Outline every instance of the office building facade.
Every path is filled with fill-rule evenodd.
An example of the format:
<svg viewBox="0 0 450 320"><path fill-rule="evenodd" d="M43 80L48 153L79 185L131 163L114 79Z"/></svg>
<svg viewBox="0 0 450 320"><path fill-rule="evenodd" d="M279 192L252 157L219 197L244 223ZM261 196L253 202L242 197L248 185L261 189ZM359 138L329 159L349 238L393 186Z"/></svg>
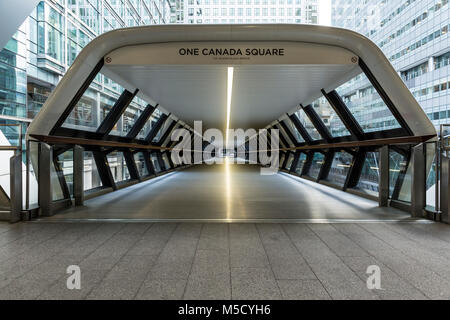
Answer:
<svg viewBox="0 0 450 320"><path fill-rule="evenodd" d="M80 50L97 36L105 32L118 28L131 26L168 23L170 18L170 5L168 0L46 0L40 2L7 44L0 52L0 123L11 123L18 122L29 123L35 117L51 92L75 59ZM96 87L92 92L92 99L96 100L99 106L110 98L115 98L118 93L113 84L107 83L107 79L97 79ZM10 127L0 127L3 133L12 144L17 143L17 129ZM136 103L136 108L141 107Z"/></svg>
<svg viewBox="0 0 450 320"><path fill-rule="evenodd" d="M232 24L277 23L293 23L318 24L318 0L173 0L174 3L173 10L174 15L172 21L177 23L198 24Z"/></svg>
<svg viewBox="0 0 450 320"><path fill-rule="evenodd" d="M333 0L332 17L332 25L354 30L368 37L377 44L388 58L431 120L436 127L449 122L450 114L450 40L449 36L450 20L450 6L448 0L405 0L391 1L381 0L373 1ZM348 99L361 99L365 93L363 82L359 82L351 88L347 88Z"/></svg>

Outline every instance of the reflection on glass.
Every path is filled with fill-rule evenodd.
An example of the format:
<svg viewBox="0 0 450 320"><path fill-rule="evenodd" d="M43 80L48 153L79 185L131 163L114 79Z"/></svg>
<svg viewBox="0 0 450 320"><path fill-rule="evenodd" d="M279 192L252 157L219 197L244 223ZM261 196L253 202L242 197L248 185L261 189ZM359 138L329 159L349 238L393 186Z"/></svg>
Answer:
<svg viewBox="0 0 450 320"><path fill-rule="evenodd" d="M327 180L331 182L336 185L343 186L346 180L347 175L352 165L353 156L348 153L344 152L335 152L332 164Z"/></svg>
<svg viewBox="0 0 450 320"><path fill-rule="evenodd" d="M137 169L140 177L143 177L148 175L149 173L145 164L144 157L142 152L138 152L134 154L134 160L136 164Z"/></svg>
<svg viewBox="0 0 450 320"><path fill-rule="evenodd" d="M398 128L400 128L399 124L376 90L372 85L364 73L362 73L336 89L337 92L341 97L348 108L360 125L364 132L372 132Z"/></svg>
<svg viewBox="0 0 450 320"><path fill-rule="evenodd" d="M139 139L145 139L150 132L153 127L157 122L161 116L162 114L161 110L155 109L150 118L148 119L144 126L140 131L137 137Z"/></svg>
<svg viewBox="0 0 450 320"><path fill-rule="evenodd" d="M379 188L379 152L367 152L365 160L362 170L361 175L356 188L369 194L374 196L378 196Z"/></svg>
<svg viewBox="0 0 450 320"><path fill-rule="evenodd" d="M293 134L297 140L298 144L299 143L305 142L303 138L300 133L299 133L297 129L290 119L288 119L282 120Z"/></svg>
<svg viewBox="0 0 450 320"><path fill-rule="evenodd" d="M436 209L436 181L438 181L439 170L437 170L436 155L436 143L426 143L426 173L427 171L426 180L426 206L432 209Z"/></svg>
<svg viewBox="0 0 450 320"><path fill-rule="evenodd" d="M301 153L295 171L298 175L301 175L302 173L302 171L307 159L307 155L303 153Z"/></svg>
<svg viewBox="0 0 450 320"><path fill-rule="evenodd" d="M160 167L159 162L157 158L157 155L154 153L152 153L151 156L151 160L152 162L156 173L158 173L162 171Z"/></svg>
<svg viewBox="0 0 450 320"><path fill-rule="evenodd" d="M334 110L325 97L322 97L314 101L311 105L314 109L321 119L322 121L328 129L332 137L338 137L347 136L351 134L346 128L339 117Z"/></svg>
<svg viewBox="0 0 450 320"><path fill-rule="evenodd" d="M71 149L59 155L58 154L57 160L61 169L63 170L63 172L71 197L73 194L73 149Z"/></svg>
<svg viewBox="0 0 450 320"><path fill-rule="evenodd" d="M319 175L321 168L324 163L324 159L325 157L322 153L318 152L317 151L314 155L310 170L309 171L308 176L313 177L311 178L317 179Z"/></svg>
<svg viewBox="0 0 450 320"><path fill-rule="evenodd" d="M131 179L122 152L115 151L108 154L107 157L110 169L115 182L118 182Z"/></svg>
<svg viewBox="0 0 450 320"><path fill-rule="evenodd" d="M389 196L394 199L409 202L411 201L411 168L407 157L393 150L389 150ZM394 194L395 189L398 183L400 185L398 190L398 194Z"/></svg>
<svg viewBox="0 0 450 320"><path fill-rule="evenodd" d="M291 167L295 156L293 155L295 154L290 153L289 158L288 156L288 161L287 161L285 169L288 170L290 170Z"/></svg>
<svg viewBox="0 0 450 320"><path fill-rule="evenodd" d="M87 131L96 131L117 100L124 89L119 85L102 74L98 74L96 78L85 92L63 124L64 127ZM111 133L119 133L122 127L122 117L116 124Z"/></svg>
<svg viewBox="0 0 450 320"><path fill-rule="evenodd" d="M102 186L102 184L92 152L88 151L84 151L84 190L87 190L97 188Z"/></svg>
<svg viewBox="0 0 450 320"><path fill-rule="evenodd" d="M321 138L320 134L314 126L309 118L302 108L295 113L299 119L301 124L302 124L313 140L320 140Z"/></svg>

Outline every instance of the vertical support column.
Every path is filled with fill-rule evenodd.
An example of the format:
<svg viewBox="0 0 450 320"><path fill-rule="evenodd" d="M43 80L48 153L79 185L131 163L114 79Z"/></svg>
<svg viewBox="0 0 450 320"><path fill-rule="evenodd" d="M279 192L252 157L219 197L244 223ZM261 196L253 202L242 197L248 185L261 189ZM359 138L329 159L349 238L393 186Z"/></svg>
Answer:
<svg viewBox="0 0 450 320"><path fill-rule="evenodd" d="M22 203L22 153L20 149L11 157L10 162L10 203L11 207L10 218L10 222L13 223L18 221L21 219Z"/></svg>
<svg viewBox="0 0 450 320"><path fill-rule="evenodd" d="M426 204L426 191L425 156L425 144L420 144L412 148L412 155L411 159L412 171L411 194L411 213L412 217L422 218L424 209Z"/></svg>
<svg viewBox="0 0 450 320"><path fill-rule="evenodd" d="M441 161L440 194L440 206L442 217L442 222L450 223L449 205L450 197L450 158L446 157L447 156L442 155Z"/></svg>
<svg viewBox="0 0 450 320"><path fill-rule="evenodd" d="M51 167L53 159L53 150L51 146L44 143L39 143L39 170L38 174L39 178L38 185L38 200L40 208L40 214L43 216L52 216L52 190L51 171Z"/></svg>
<svg viewBox="0 0 450 320"><path fill-rule="evenodd" d="M380 148L379 171L379 207L387 207L389 198L389 146L384 146Z"/></svg>
<svg viewBox="0 0 450 320"><path fill-rule="evenodd" d="M84 147L77 145L75 145L73 151L73 162L74 160L73 169L73 193L75 202L75 206L82 206L84 203Z"/></svg>

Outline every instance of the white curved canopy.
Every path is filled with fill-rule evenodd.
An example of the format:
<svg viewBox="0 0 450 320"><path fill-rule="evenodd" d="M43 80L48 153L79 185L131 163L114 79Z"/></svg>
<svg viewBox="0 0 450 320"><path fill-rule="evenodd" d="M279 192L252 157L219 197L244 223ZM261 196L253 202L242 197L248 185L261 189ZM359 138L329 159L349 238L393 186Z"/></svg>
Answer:
<svg viewBox="0 0 450 320"><path fill-rule="evenodd" d="M262 128L274 120L297 108L299 104L307 105L321 95L320 89L332 90L361 72L358 62L362 59L382 87L413 135L432 135L436 133L433 125L384 55L376 45L362 35L343 29L309 25L165 25L136 27L115 30L101 35L84 48L48 100L29 128L28 134L48 135L66 109L68 104L100 61L105 60L102 72L131 91L139 89L139 95L151 104L159 104L162 109L172 113L191 127L194 120L204 120L204 127L224 128L226 118L227 66L235 67L233 87L231 128Z"/></svg>

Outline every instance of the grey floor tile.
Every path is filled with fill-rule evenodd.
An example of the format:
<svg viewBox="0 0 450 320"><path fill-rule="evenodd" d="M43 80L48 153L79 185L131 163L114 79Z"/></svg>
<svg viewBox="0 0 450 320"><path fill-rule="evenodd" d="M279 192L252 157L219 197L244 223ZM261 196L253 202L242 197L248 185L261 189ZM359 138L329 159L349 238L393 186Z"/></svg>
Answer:
<svg viewBox="0 0 450 320"><path fill-rule="evenodd" d="M319 280L277 280L283 299L288 300L327 300L331 299Z"/></svg>
<svg viewBox="0 0 450 320"><path fill-rule="evenodd" d="M231 299L231 283L229 274L220 275L205 277L201 277L193 276L189 277L183 298L189 300L208 300L217 299L226 300Z"/></svg>
<svg viewBox="0 0 450 320"><path fill-rule="evenodd" d="M265 299L281 299L281 293L278 286L272 271L268 268L232 268L231 271L232 295L232 299L242 300L243 299L254 299L258 300Z"/></svg>
<svg viewBox="0 0 450 320"><path fill-rule="evenodd" d="M135 299L142 300L175 300L182 299L186 284L186 280L172 279L147 279L142 285L135 297Z"/></svg>

